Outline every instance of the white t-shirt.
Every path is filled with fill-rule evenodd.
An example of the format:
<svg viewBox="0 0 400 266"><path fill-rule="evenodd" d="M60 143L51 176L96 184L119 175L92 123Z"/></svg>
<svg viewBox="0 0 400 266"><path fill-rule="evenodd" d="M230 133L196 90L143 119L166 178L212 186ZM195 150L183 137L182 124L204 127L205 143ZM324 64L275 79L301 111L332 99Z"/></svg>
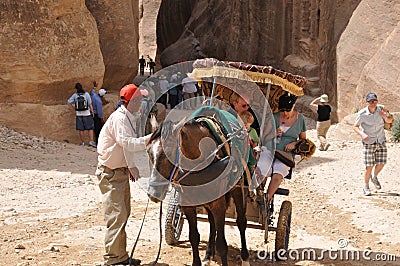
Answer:
<svg viewBox="0 0 400 266"><path fill-rule="evenodd" d="M194 79L189 77L187 77L182 80L183 90L183 92L188 93L193 93L197 92L196 82L198 82Z"/></svg>
<svg viewBox="0 0 400 266"><path fill-rule="evenodd" d="M163 94L167 93L169 88L169 82L165 79L160 79L159 82L160 93Z"/></svg>

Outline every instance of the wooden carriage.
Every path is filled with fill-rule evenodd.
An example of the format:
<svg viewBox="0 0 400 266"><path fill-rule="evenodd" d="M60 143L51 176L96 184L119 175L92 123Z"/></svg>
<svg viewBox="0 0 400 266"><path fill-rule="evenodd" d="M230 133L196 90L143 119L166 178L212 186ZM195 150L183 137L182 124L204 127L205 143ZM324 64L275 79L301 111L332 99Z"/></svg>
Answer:
<svg viewBox="0 0 400 266"><path fill-rule="evenodd" d="M187 75L197 80L204 95L211 101L217 99L222 102L230 105L232 97L235 93L245 98L251 103L251 107L256 117L262 124L268 114L272 114L278 111L278 100L281 95L288 93L298 96L302 96L307 81L304 77L279 70L269 66L261 66L240 62L234 62L220 61L210 58L196 60L193 64L193 71ZM268 240L268 231L276 231L275 246L275 250L284 249L288 249L292 206L291 202L286 200L281 203L278 219L275 226L271 222L271 216L274 211L274 204L273 200L267 204L265 195L258 195L257 200L250 198L247 199L247 208L246 217L248 221L248 227L261 229L265 231L264 238L266 244ZM173 192L169 203L165 227L165 239L168 244L173 245L178 243L184 220L182 212L179 209L179 196L177 192ZM235 225L236 213L233 201L232 200L226 214L226 224ZM198 208L198 219L207 221L206 213L203 208ZM276 194L285 195L290 194L288 189L279 188Z"/></svg>

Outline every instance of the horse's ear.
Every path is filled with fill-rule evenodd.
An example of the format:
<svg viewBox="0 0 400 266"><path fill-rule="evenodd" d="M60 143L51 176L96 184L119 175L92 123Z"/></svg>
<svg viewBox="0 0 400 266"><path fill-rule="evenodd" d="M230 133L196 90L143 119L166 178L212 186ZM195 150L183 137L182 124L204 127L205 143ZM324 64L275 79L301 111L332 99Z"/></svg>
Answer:
<svg viewBox="0 0 400 266"><path fill-rule="evenodd" d="M156 116L153 114L151 114L150 119L150 123L152 128L151 131L153 133L155 132L159 125L157 121Z"/></svg>

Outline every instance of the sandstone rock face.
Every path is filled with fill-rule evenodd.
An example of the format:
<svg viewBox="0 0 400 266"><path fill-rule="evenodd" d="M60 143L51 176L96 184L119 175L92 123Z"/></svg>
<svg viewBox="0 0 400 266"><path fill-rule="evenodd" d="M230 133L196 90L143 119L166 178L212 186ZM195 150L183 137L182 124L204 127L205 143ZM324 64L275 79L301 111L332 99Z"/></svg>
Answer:
<svg viewBox="0 0 400 266"><path fill-rule="evenodd" d="M400 52L399 48L400 40L400 2L387 0L381 1L363 0L355 11L353 16L348 26L342 35L338 44L337 50L338 66L337 64L338 80L338 105L339 115L341 118L358 110L365 106L365 95L372 91L377 93L380 102L393 111L399 111L400 93L399 94Z"/></svg>
<svg viewBox="0 0 400 266"><path fill-rule="evenodd" d="M75 113L71 107L66 105L66 101L75 91L74 86L76 82L80 82L88 92L92 87L92 81L96 80L99 84L118 90L126 82L131 81L137 71L138 13L138 0L110 2L89 1L79 0L55 0L17 1L5 0L0 3L0 16L2 22L0 26L0 107L1 113L0 124L9 126L17 130L32 134L49 137L56 140L67 140L71 142L80 142L75 127ZM92 13L88 10L87 6L91 7Z"/></svg>
<svg viewBox="0 0 400 266"><path fill-rule="evenodd" d="M28 133L50 137L59 140L68 139L77 140L74 123L74 113L71 107L66 105L67 98L75 91L74 84L79 81L87 88L95 78L101 84L104 71L103 58L100 49L98 38L98 33L95 20L87 9L83 0L45 1L13 1L5 0L0 5L0 16L2 20L0 28L0 58L0 108L2 113L0 123Z"/></svg>
<svg viewBox="0 0 400 266"><path fill-rule="evenodd" d="M64 104L66 100L74 91L74 85L77 81L87 86L95 79L101 82L104 71L104 66L99 44L96 22L87 9L83 0L60 0L17 1L5 0L0 3L0 15L2 22L0 26L1 33L0 38L0 102L19 102L49 104Z"/></svg>
<svg viewBox="0 0 400 266"><path fill-rule="evenodd" d="M105 67L104 80L103 86L110 89L118 90L124 85L131 82L136 75L138 70L138 47L139 33L138 28L139 4L139 0L135 0L131 1L127 0L118 1L100 0L86 0L86 5L96 20L99 33L100 46L103 57Z"/></svg>
<svg viewBox="0 0 400 266"><path fill-rule="evenodd" d="M191 60L204 57L214 57L221 60L240 61L262 65L270 65L297 74L305 76L309 81L305 94L300 104L308 108L302 108L310 115L314 115L308 105L313 98L323 93L328 93L334 106L336 105L336 45L354 10L361 0L337 1L299 0L263 1L250 0L246 1L235 0L229 2L221 0L163 0L160 8L157 25L158 58L162 65L166 66L182 60Z"/></svg>
<svg viewBox="0 0 400 266"><path fill-rule="evenodd" d="M156 55L157 46L156 39L156 24L158 12L161 2L161 0L139 0L139 20L140 18L139 27L139 54L145 56L149 55L150 57L154 59Z"/></svg>

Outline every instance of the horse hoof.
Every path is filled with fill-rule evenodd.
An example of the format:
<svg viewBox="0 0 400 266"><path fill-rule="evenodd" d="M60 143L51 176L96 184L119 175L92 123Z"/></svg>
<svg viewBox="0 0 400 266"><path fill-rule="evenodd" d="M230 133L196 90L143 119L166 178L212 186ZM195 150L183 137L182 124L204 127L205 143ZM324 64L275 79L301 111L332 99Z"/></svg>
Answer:
<svg viewBox="0 0 400 266"><path fill-rule="evenodd" d="M242 259L242 266L250 266L250 265L249 261L243 261Z"/></svg>

